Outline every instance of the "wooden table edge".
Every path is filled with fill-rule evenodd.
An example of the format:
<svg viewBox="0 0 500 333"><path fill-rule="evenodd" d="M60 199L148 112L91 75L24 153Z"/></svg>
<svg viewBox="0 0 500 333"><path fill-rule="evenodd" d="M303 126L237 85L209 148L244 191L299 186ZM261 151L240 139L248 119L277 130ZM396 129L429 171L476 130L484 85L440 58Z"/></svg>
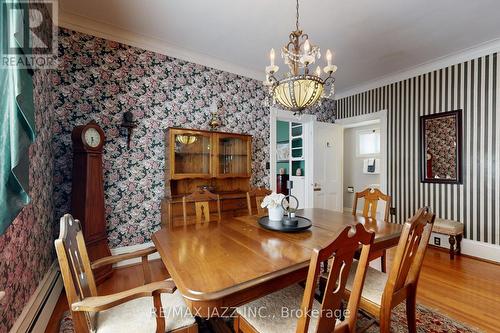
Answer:
<svg viewBox="0 0 500 333"><path fill-rule="evenodd" d="M203 317L211 317L211 310L215 309L235 307L244 304L264 295L272 293L275 287L279 289L304 280L307 276L307 272L310 260L307 260L247 281L217 291L209 292L203 292L186 288L180 276L164 251L157 236L160 230L152 234L152 240L156 247L159 253L163 263L176 284L190 310ZM400 229L389 237L378 237L372 246L372 252L388 249L398 244L402 229L402 224ZM242 218L237 220L245 222ZM324 229L318 226L319 229Z"/></svg>
<svg viewBox="0 0 500 333"><path fill-rule="evenodd" d="M210 292L202 292L189 289L184 286L175 269L165 258L167 257L162 248L157 245L156 232L152 235L152 239L160 255L162 261L166 267L168 272L173 279L184 298L188 299L191 301L215 301L236 293L262 284L278 277L282 277L309 266L309 260L285 268L265 275L227 288L220 291Z"/></svg>

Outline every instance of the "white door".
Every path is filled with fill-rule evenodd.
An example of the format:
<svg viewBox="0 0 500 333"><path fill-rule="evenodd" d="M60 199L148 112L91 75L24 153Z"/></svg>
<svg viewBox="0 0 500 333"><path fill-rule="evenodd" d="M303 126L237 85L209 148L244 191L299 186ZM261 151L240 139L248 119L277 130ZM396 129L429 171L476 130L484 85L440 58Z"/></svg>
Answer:
<svg viewBox="0 0 500 333"><path fill-rule="evenodd" d="M312 188L313 186L314 207L327 209L342 212L343 208L342 176L343 174L343 130L341 126L330 123L314 122L314 146L313 150L314 160L314 174Z"/></svg>

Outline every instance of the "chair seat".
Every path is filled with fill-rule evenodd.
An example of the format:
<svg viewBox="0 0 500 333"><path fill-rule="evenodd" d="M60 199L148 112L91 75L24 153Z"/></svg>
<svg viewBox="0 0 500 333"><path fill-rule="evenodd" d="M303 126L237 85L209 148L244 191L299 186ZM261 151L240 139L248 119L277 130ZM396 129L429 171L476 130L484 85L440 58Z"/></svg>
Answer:
<svg viewBox="0 0 500 333"><path fill-rule="evenodd" d="M243 318L259 333L288 333L286 332L294 333L298 322L298 318L297 313L300 308L304 292L304 290L300 285L296 284L260 298L254 301L237 308L237 313ZM315 332L318 317L312 315L310 321L308 332ZM315 299L312 308L315 311L319 311L321 306Z"/></svg>
<svg viewBox="0 0 500 333"><path fill-rule="evenodd" d="M362 292L362 303L367 301L375 305L380 306L383 292L387 281L388 275L371 267L368 266ZM358 261L354 260L352 264L348 279L346 283L345 289L350 292L352 290L353 286L354 277L358 266ZM322 273L322 278L328 278L328 273Z"/></svg>
<svg viewBox="0 0 500 333"><path fill-rule="evenodd" d="M464 225L458 221L441 219L436 218L433 226L432 231L435 232L453 236L463 234L464 229Z"/></svg>
<svg viewBox="0 0 500 333"><path fill-rule="evenodd" d="M155 310L153 302L153 297L142 297L127 302L101 312L97 313L97 325L96 333L114 333L118 332L123 333L134 333L138 332L151 333L155 333L156 329L156 323ZM180 292L177 289L173 294L165 293L161 293L161 299L164 315L166 322L166 332L168 332L194 324L195 320L186 305Z"/></svg>

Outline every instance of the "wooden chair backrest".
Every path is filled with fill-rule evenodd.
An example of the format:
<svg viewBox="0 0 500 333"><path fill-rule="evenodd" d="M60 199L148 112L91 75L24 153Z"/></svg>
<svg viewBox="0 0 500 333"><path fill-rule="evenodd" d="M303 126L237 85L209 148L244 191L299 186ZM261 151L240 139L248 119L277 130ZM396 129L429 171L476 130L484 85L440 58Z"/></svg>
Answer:
<svg viewBox="0 0 500 333"><path fill-rule="evenodd" d="M252 202L251 198L255 196L256 207L258 216L259 215L265 215L266 213L266 209L261 207L261 204L265 197L266 196L272 193L273 192L265 188L255 188L257 189L252 189L248 192L247 193L247 201L248 211L249 215L253 215Z"/></svg>
<svg viewBox="0 0 500 333"><path fill-rule="evenodd" d="M302 315L299 319L296 331L298 333L303 333L308 332L309 320L314 297L319 274L321 269L321 263L327 260L333 256L333 262L328 277L325 288L324 295L321 305L321 315L318 319L316 332L333 332L336 324L336 318L332 314L338 311L341 307L341 303L349 273L353 260L354 256L360 245L362 246L361 255L359 259L358 267L354 278L352 291L348 301L347 308L352 315L340 325L347 325L350 331L354 331L356 323L356 315L366 274L370 249L374 239L375 233L366 231L363 225L358 223L354 226L349 226L344 229L333 242L325 247L314 249L309 267L308 274L301 307L301 311Z"/></svg>
<svg viewBox="0 0 500 333"><path fill-rule="evenodd" d="M359 199L364 198L364 204L362 216L364 217L376 219L378 201L382 200L386 202L384 216L384 221L389 221L389 212L391 204L391 196L383 194L379 189L373 188L374 189L368 188L360 192L356 192L354 202L352 214L355 216L357 215L357 205Z"/></svg>
<svg viewBox="0 0 500 333"><path fill-rule="evenodd" d="M425 253L432 230L435 216L427 206L419 209L415 215L408 221L404 225L396 251L391 271L390 271L382 299L382 306L390 306L395 302L399 302L401 297L406 296L406 288L416 288L421 268Z"/></svg>
<svg viewBox="0 0 500 333"><path fill-rule="evenodd" d="M220 196L209 191L205 189L200 189L189 195L182 198L183 209L183 213L184 225L188 224L187 223L187 203L194 203L195 207L196 223L209 222L210 220L210 210L209 205L210 201L216 201L217 205L218 216L219 220L221 216L220 200Z"/></svg>
<svg viewBox="0 0 500 333"><path fill-rule="evenodd" d="M55 246L67 298L70 309L72 303L80 301L87 297L97 296L97 291L95 281L85 243L79 220L75 219L69 214L65 214L60 220L60 231L59 238L55 240ZM74 324L76 333L91 331L95 324L94 319L95 317L83 312L72 312L72 317Z"/></svg>

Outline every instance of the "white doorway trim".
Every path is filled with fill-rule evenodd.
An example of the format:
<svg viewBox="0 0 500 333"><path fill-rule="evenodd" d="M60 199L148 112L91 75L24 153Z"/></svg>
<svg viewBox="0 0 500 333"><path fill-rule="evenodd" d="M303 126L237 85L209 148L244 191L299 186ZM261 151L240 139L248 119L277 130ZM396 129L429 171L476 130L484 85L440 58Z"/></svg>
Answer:
<svg viewBox="0 0 500 333"><path fill-rule="evenodd" d="M276 176L277 172L276 167L276 122L277 120L303 123L305 136L304 155L307 163L306 172L304 173L305 189L305 198L304 207L312 207L313 204L312 199L313 167L313 144L314 139L313 132L313 127L317 117L309 114L295 115L293 112L271 107L270 112L270 168L269 172L270 178L270 189L275 192L276 186Z"/></svg>
<svg viewBox="0 0 500 333"><path fill-rule="evenodd" d="M379 123L380 124L381 156L381 170L382 168L380 183L381 191L387 194L387 180L388 176L387 161L387 110L382 110L377 112L336 120L335 123L341 125L344 129L349 128L362 126Z"/></svg>

